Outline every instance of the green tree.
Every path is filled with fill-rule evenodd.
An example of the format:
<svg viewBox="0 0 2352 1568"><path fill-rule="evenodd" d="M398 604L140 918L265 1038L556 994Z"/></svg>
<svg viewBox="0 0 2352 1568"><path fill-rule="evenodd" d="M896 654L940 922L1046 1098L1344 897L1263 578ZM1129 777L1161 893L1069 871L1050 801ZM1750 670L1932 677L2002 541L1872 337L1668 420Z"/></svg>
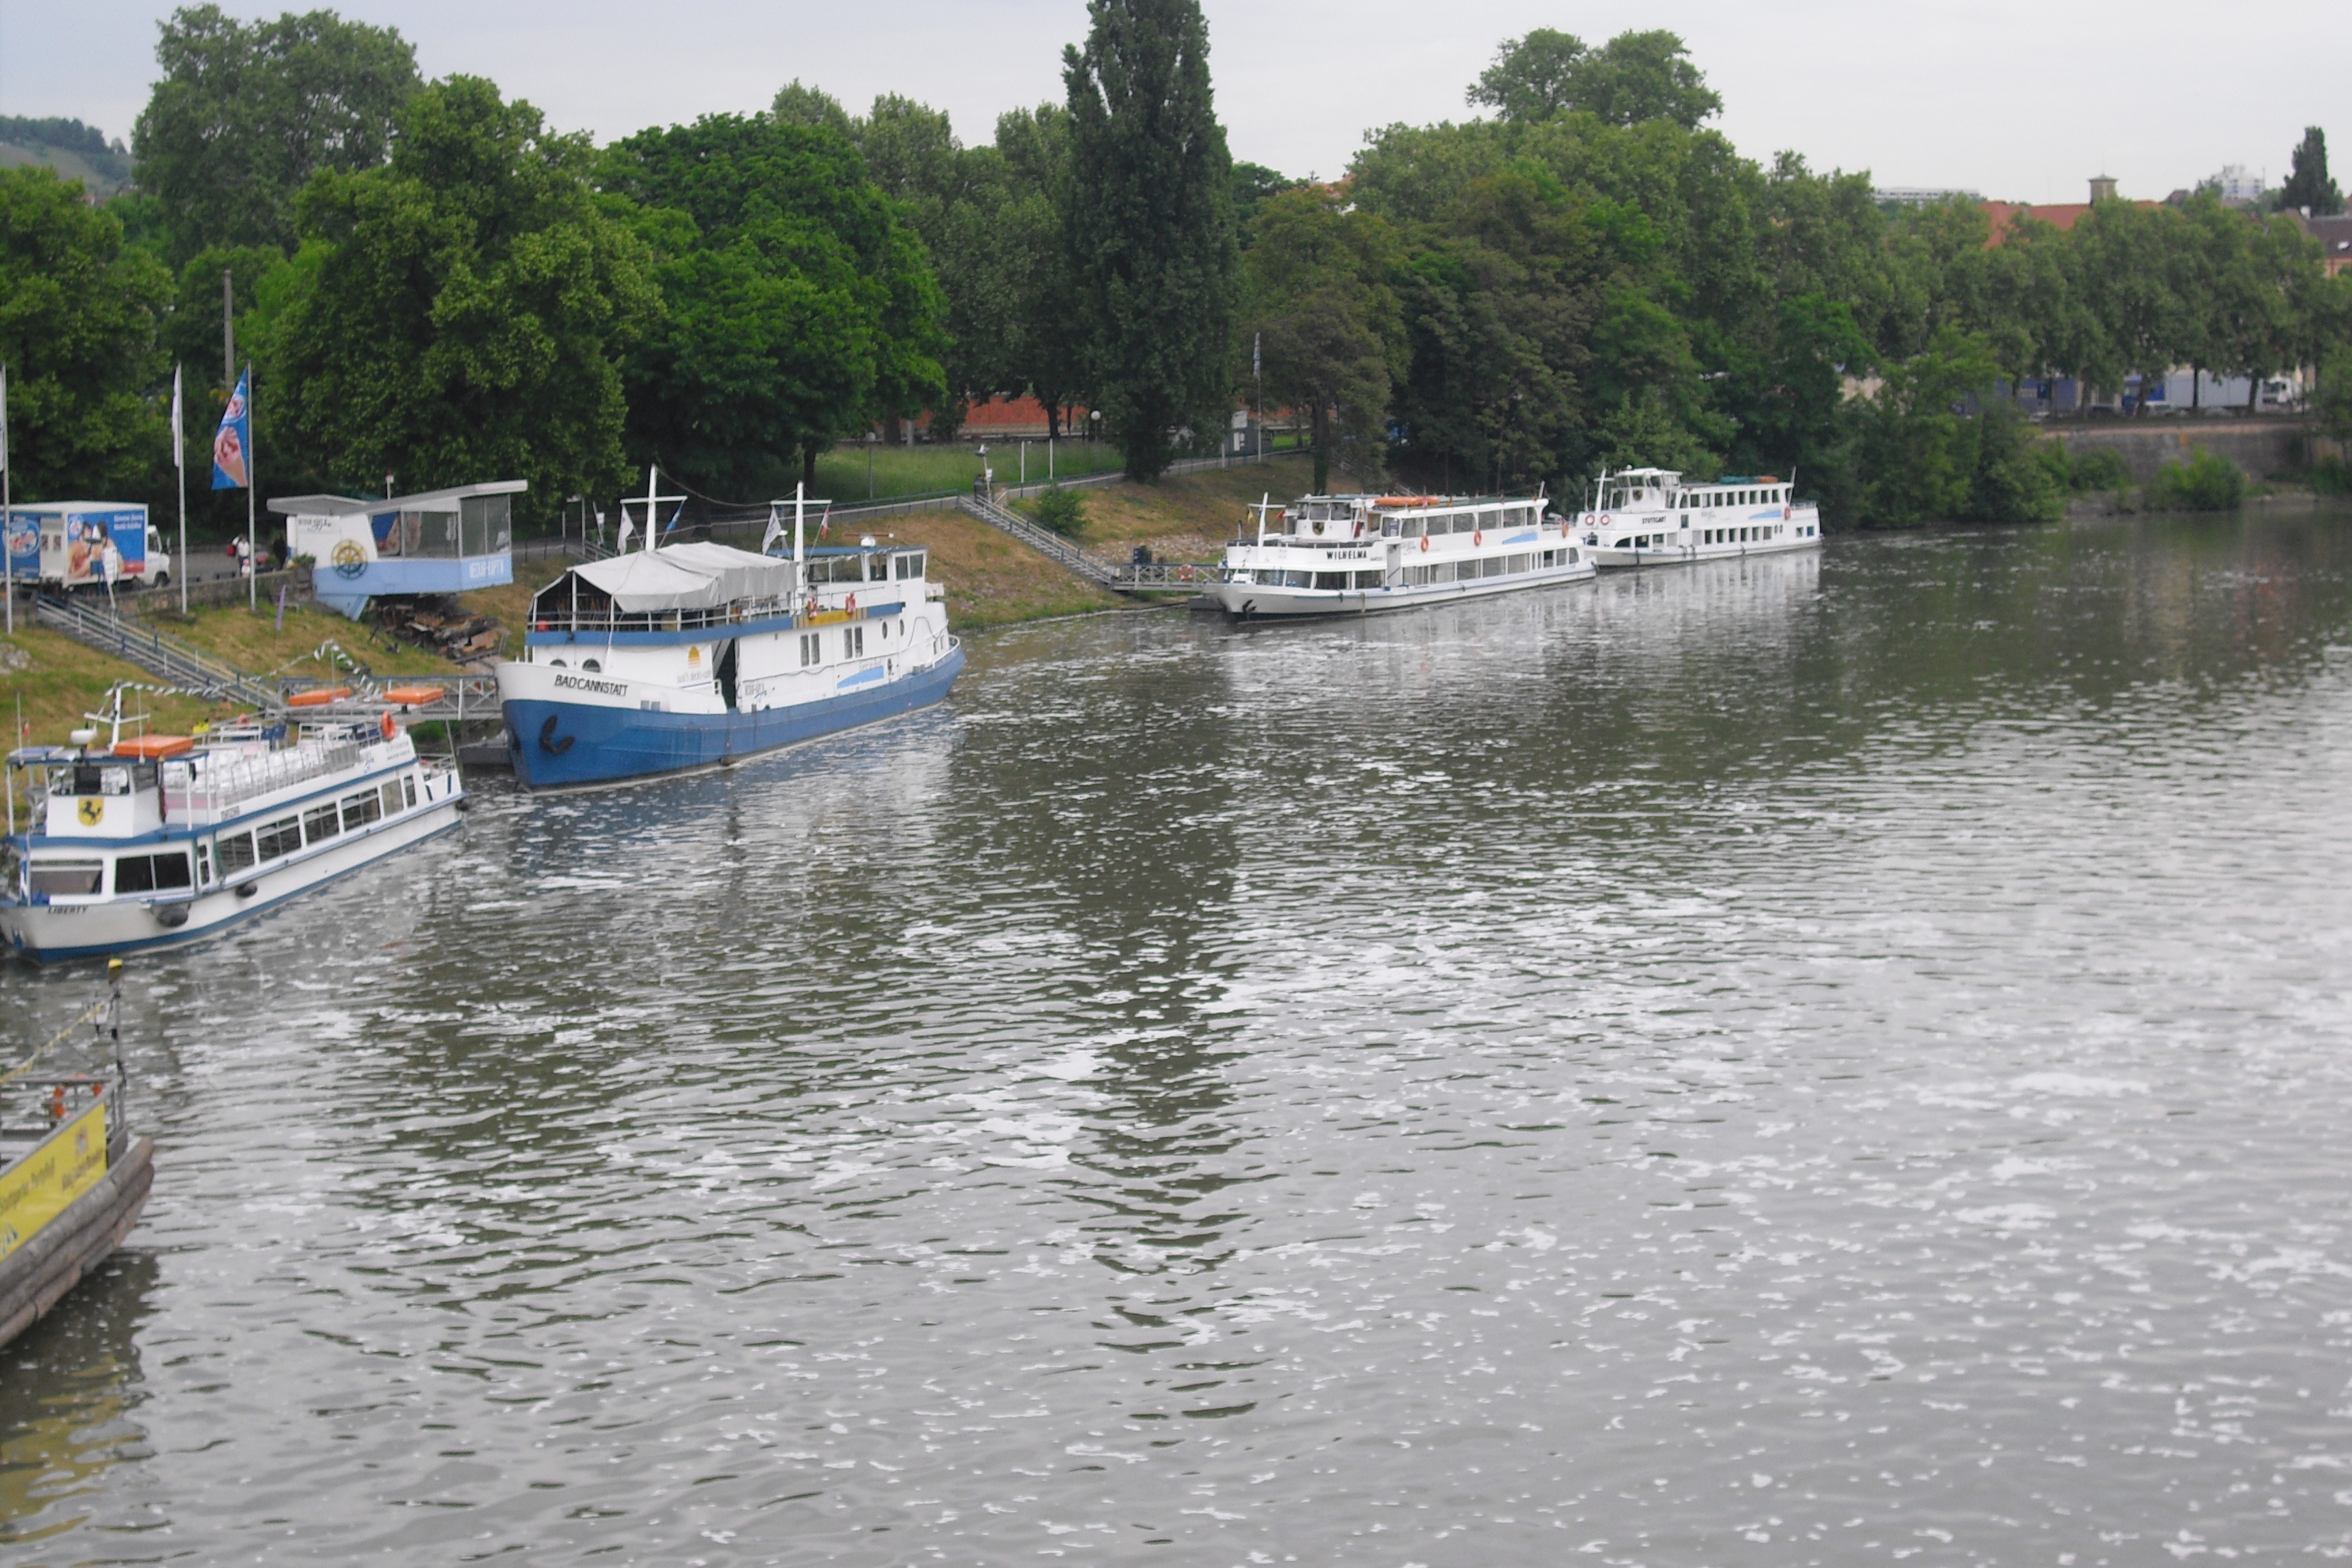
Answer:
<svg viewBox="0 0 2352 1568"><path fill-rule="evenodd" d="M1291 180L1274 169L1255 163L1236 162L1232 168L1232 208L1237 238L1245 247L1250 241L1252 225L1261 206L1280 193L1299 187L1301 182Z"/></svg>
<svg viewBox="0 0 2352 1568"><path fill-rule="evenodd" d="M2291 173L2278 192L2278 206L2288 211L2306 209L2314 216L2334 216L2345 210L2341 193L2329 174L2324 131L2318 126L2308 127L2291 155Z"/></svg>
<svg viewBox="0 0 2352 1568"><path fill-rule="evenodd" d="M1174 431L1187 423L1223 422L1238 257L1231 220L1231 159L1213 107L1206 26L1197 0L1089 0L1090 30L1086 46L1064 52L1072 153L1066 221L1081 308L1092 341L1097 395L1132 478L1153 480L1171 460Z"/></svg>
<svg viewBox="0 0 2352 1568"><path fill-rule="evenodd" d="M846 137L853 134L852 120L839 101L818 88L805 86L796 79L779 91L771 104L771 116L779 122L835 131Z"/></svg>
<svg viewBox="0 0 2352 1568"><path fill-rule="evenodd" d="M158 321L170 299L171 278L152 257L123 247L120 224L105 210L86 205L79 182L63 182L47 166L0 168L0 358L8 370L9 450L16 500L52 498L104 489L144 490L154 464L168 460L163 426L146 395L166 368L157 347Z"/></svg>
<svg viewBox="0 0 2352 1568"><path fill-rule="evenodd" d="M1059 435L1064 409L1092 398L1093 380L1087 323L1066 220L1071 201L1071 120L1066 109L1045 103L1033 110L1010 111L999 118L994 145L1006 178L1003 204L991 222L1000 249L1011 314L1004 350L1008 374L997 390L1011 395L1025 392L1040 400L1047 411L1050 433Z"/></svg>
<svg viewBox="0 0 2352 1568"><path fill-rule="evenodd" d="M1468 104L1495 108L1506 121L1537 121L1576 107L1576 68L1589 52L1586 45L1573 35L1549 28L1538 28L1500 46L1494 59L1465 95Z"/></svg>
<svg viewBox="0 0 2352 1568"><path fill-rule="evenodd" d="M402 109L392 162L383 169L319 174L300 203L305 263L315 271L277 323L275 359L295 405L294 418L324 471L367 480L392 470L419 488L507 477L529 480L535 508L549 511L568 493L611 493L624 484L622 358L656 307L644 245L602 207L586 182L593 153L585 139L548 132L538 110L479 79L455 76L421 90Z"/></svg>
<svg viewBox="0 0 2352 1568"><path fill-rule="evenodd" d="M793 473L813 483L814 457L835 439L882 415L910 416L940 395L942 301L919 237L868 175L856 148L839 132L768 118L709 115L689 125L643 132L608 149L599 174L605 191L625 200L653 257L663 304L656 322L628 362L629 429L633 449L698 481L749 496L778 488Z"/></svg>
<svg viewBox="0 0 2352 1568"><path fill-rule="evenodd" d="M1540 27L1501 46L1495 59L1467 92L1468 102L1495 108L1509 121L1535 121L1570 111L1590 112L1606 123L1623 126L1654 119L1670 120L1690 130L1721 111L1721 97L1706 87L1679 36L1666 31L1626 32L1595 51L1571 35Z"/></svg>
<svg viewBox="0 0 2352 1568"><path fill-rule="evenodd" d="M156 57L163 74L135 125L133 142L140 185L159 201L169 237L166 258L175 268L205 247L268 245L290 253L296 242L296 200L314 171L357 171L378 166L388 155L395 116L419 83L413 47L393 29L342 20L325 9L246 25L210 3L181 8L162 24Z"/></svg>
<svg viewBox="0 0 2352 1568"><path fill-rule="evenodd" d="M1244 262L1244 333L1261 335L1266 392L1276 402L1308 410L1314 443L1314 491L1327 491L1336 434L1354 443L1368 478L1378 476L1382 465L1382 436L1392 387L1409 366L1402 307L1389 281L1402 257L1389 225L1374 215L1347 210L1342 199L1328 186L1282 192L1260 207Z"/></svg>

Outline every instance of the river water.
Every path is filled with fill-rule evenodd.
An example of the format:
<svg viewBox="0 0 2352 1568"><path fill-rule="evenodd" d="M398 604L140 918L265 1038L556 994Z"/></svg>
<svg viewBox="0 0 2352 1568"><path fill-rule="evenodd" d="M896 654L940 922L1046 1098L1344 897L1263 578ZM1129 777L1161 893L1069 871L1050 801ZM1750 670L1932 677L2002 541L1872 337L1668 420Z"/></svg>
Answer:
<svg viewBox="0 0 2352 1568"><path fill-rule="evenodd" d="M209 947L132 963L128 1037L160 1174L134 1245L0 1360L0 1554L16 1563L2145 1563L2185 1557L2352 1555L2352 518L2297 511L1831 541L1820 556L1717 563L1387 620L1243 631L1171 613L1091 618L986 636L946 708L721 774L554 800L486 789L465 830ZM89 999L92 973L6 967L0 999L22 1044Z"/></svg>

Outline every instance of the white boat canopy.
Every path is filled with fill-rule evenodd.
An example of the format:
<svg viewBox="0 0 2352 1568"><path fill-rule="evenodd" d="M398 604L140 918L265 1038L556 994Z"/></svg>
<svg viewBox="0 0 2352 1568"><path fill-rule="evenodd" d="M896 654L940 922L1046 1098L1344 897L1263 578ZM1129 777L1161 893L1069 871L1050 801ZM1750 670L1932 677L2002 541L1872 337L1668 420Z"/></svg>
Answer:
<svg viewBox="0 0 2352 1568"><path fill-rule="evenodd" d="M792 561L761 555L726 545L698 542L624 554L575 566L572 575L610 596L615 609L627 614L715 608L738 601L786 598L794 591Z"/></svg>

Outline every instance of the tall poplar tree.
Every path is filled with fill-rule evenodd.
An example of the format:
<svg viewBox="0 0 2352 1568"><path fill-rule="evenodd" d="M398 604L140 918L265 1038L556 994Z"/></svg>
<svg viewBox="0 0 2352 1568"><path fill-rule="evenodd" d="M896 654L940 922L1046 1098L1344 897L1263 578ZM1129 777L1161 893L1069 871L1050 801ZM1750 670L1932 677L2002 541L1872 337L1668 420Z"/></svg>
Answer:
<svg viewBox="0 0 2352 1568"><path fill-rule="evenodd" d="M1230 209L1231 158L1213 106L1205 23L1197 0L1089 0L1090 29L1086 47L1064 51L1073 160L1065 222L1079 305L1095 342L1097 399L1123 450L1127 474L1148 481L1167 469L1177 426L1220 419L1230 387L1228 361L1239 263Z"/></svg>

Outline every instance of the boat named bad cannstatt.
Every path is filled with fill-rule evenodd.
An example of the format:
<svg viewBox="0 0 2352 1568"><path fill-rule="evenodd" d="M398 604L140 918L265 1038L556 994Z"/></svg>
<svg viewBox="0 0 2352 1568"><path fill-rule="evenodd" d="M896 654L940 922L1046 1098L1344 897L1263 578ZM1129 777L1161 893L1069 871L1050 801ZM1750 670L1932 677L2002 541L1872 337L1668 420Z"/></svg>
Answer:
<svg viewBox="0 0 2352 1568"><path fill-rule="evenodd" d="M949 631L942 588L928 582L924 548L863 540L856 547L810 548L797 507L789 558L700 542L637 551L576 565L535 596L523 659L499 664L497 672L511 763L520 783L539 789L602 784L732 763L760 752L895 716L942 700L966 658Z"/></svg>
<svg viewBox="0 0 2352 1568"><path fill-rule="evenodd" d="M1816 548L1822 543L1817 504L1793 499L1793 484L1770 476L1728 476L1709 483L1685 483L1678 471L1647 468L1601 473L1597 484L1599 509L1581 513L1572 526L1596 564L1604 567L1643 566Z"/></svg>
<svg viewBox="0 0 2352 1568"><path fill-rule="evenodd" d="M196 736L121 733L141 720L121 713L122 687L67 747L26 747L8 754L13 804L19 775L30 781L31 827L8 838L0 874L0 931L16 951L40 961L90 957L184 942L215 932L457 825L463 794L457 772L424 760L394 714L404 694L396 689L369 718L216 724ZM413 702L439 697L437 690L407 693ZM98 724L110 726L109 743L98 746Z"/></svg>
<svg viewBox="0 0 2352 1568"><path fill-rule="evenodd" d="M1260 507L1257 535L1228 544L1210 595L1231 616L1243 618L1367 614L1591 579L1595 571L1589 552L1575 540L1568 520L1547 515L1543 500L1336 495L1304 497L1279 510L1279 527L1265 526L1271 506Z"/></svg>

